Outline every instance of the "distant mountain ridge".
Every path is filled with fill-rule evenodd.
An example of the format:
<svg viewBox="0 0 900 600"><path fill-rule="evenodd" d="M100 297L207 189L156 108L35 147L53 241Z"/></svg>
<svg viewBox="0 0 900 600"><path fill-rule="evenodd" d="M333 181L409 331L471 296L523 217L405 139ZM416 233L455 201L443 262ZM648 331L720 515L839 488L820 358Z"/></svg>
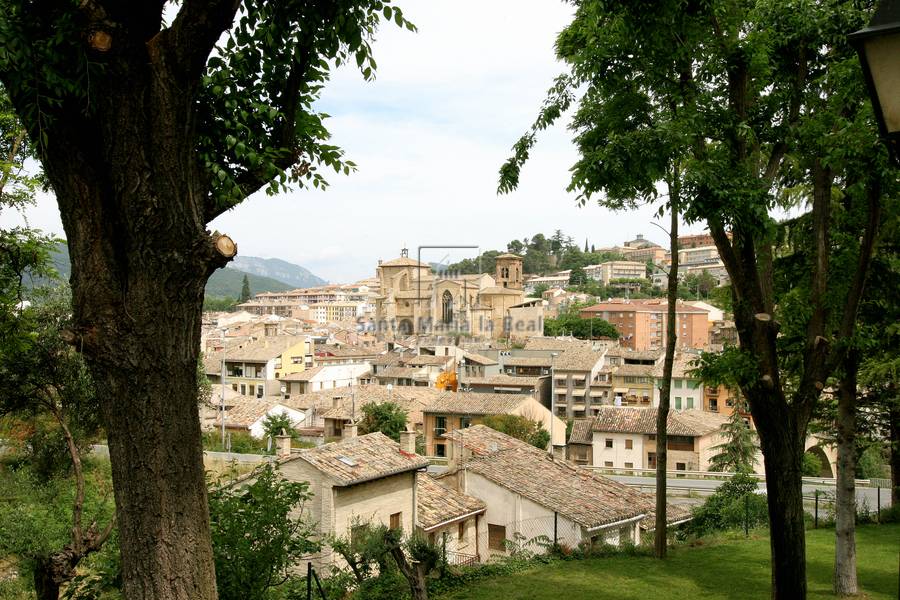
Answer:
<svg viewBox="0 0 900 600"><path fill-rule="evenodd" d="M244 275L247 275L252 295L267 291L275 292L284 291L301 287L311 287L327 283L303 267L278 259L268 259L241 256L227 266L214 272L208 281L206 288L206 297L225 297L236 298L240 296ZM52 264L63 280L68 280L71 273L71 265L67 244L59 243L50 256Z"/></svg>
<svg viewBox="0 0 900 600"><path fill-rule="evenodd" d="M315 275L304 267L276 258L267 259L256 257L238 255L227 267L262 277L269 278L283 282L295 288L308 288L327 284L327 281Z"/></svg>

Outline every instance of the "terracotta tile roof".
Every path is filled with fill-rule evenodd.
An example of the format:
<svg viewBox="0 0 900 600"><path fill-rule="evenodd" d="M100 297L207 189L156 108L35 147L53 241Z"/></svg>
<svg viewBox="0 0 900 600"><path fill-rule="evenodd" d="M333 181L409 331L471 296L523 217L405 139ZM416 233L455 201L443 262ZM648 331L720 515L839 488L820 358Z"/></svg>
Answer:
<svg viewBox="0 0 900 600"><path fill-rule="evenodd" d="M570 444L593 444L593 418L582 418L580 419L574 419L572 428L568 442Z"/></svg>
<svg viewBox="0 0 900 600"><path fill-rule="evenodd" d="M418 369L413 367L393 366L388 366L374 376L379 379L383 378L388 379L399 378L404 379L423 378L427 378L427 375Z"/></svg>
<svg viewBox="0 0 900 600"><path fill-rule="evenodd" d="M543 337L532 337L527 340L525 346L525 350L542 350L561 351L571 349L589 349L592 347L590 342L570 337L565 338Z"/></svg>
<svg viewBox="0 0 900 600"><path fill-rule="evenodd" d="M484 512L486 508L485 502L442 485L429 475L420 472L417 476L416 502L417 506L417 525L426 531L439 525L459 519L465 516Z"/></svg>
<svg viewBox="0 0 900 600"><path fill-rule="evenodd" d="M554 361L553 366L555 370L591 371L602 359L602 354L587 348L574 348L563 351Z"/></svg>
<svg viewBox="0 0 900 600"><path fill-rule="evenodd" d="M249 396L238 396L230 400L232 407L226 409L225 417L226 427L239 428L248 428L279 403L275 398L264 398L260 399Z"/></svg>
<svg viewBox="0 0 900 600"><path fill-rule="evenodd" d="M482 355L469 352L464 353L464 358L467 363L473 363L481 365L495 365L499 363L495 360L490 358Z"/></svg>
<svg viewBox="0 0 900 600"><path fill-rule="evenodd" d="M522 442L484 425L478 424L464 429L449 431L444 435L461 444L475 456L484 456L502 450L517 448L521 446Z"/></svg>
<svg viewBox="0 0 900 600"><path fill-rule="evenodd" d="M462 468L482 476L501 486L569 519L589 529L597 528L620 521L647 515L649 496L638 491L588 470L563 461L551 459L547 453L511 437L507 444L515 447L490 452L472 459Z"/></svg>
<svg viewBox="0 0 900 600"><path fill-rule="evenodd" d="M666 510L666 521L669 526L691 520L692 516L691 512L687 507L673 504L667 501ZM648 507L649 512L645 518L641 520L640 525L641 529L647 531L655 531L655 502Z"/></svg>
<svg viewBox="0 0 900 600"><path fill-rule="evenodd" d="M510 414L524 403L532 399L531 395L527 394L485 393L465 392L457 393L451 392L431 403L425 408L424 413L447 414L480 415L489 415Z"/></svg>
<svg viewBox="0 0 900 600"><path fill-rule="evenodd" d="M630 300L621 302L611 302L599 303L595 305L581 309L581 312L652 312L659 313L667 311L667 303L663 300ZM689 313L704 314L708 314L707 310L678 302L676 305L676 313L681 314Z"/></svg>
<svg viewBox="0 0 900 600"><path fill-rule="evenodd" d="M694 431L696 435L704 435L719 430L728 420L729 418L719 413L715 413L697 409L675 412L675 419L683 425L686 429Z"/></svg>
<svg viewBox="0 0 900 600"><path fill-rule="evenodd" d="M318 366L316 367L308 368L299 373L293 373L285 375L279 378L282 381L296 381L300 382L305 381L309 381L321 372L326 367L322 366Z"/></svg>
<svg viewBox="0 0 900 600"><path fill-rule="evenodd" d="M545 357L537 357L531 356L525 357L521 356L513 357L506 357L504 361L504 366L541 366L550 367L553 359L549 355Z"/></svg>
<svg viewBox="0 0 900 600"><path fill-rule="evenodd" d="M515 254L509 253L505 253L495 257L495 259L512 259L525 260L520 256Z"/></svg>
<svg viewBox="0 0 900 600"><path fill-rule="evenodd" d="M422 411L430 403L447 392L428 387L410 386L395 386L390 392L386 386L370 384L365 385L324 390L300 395L283 404L290 406L301 406L305 408L315 408L318 416L322 418L344 419L348 420L353 418L355 402L356 419L362 416L361 407L369 403L393 402L407 412L408 423L419 424L423 422Z"/></svg>
<svg viewBox="0 0 900 600"><path fill-rule="evenodd" d="M205 354L203 355L204 373L207 375L221 375L222 359L222 352Z"/></svg>
<svg viewBox="0 0 900 600"><path fill-rule="evenodd" d="M675 378L681 378L700 379L689 372L697 367L692 363L700 358L698 354L683 352L677 352L674 358L672 376ZM654 368L654 376L658 378L663 378L663 373L664 361L660 361Z"/></svg>
<svg viewBox="0 0 900 600"><path fill-rule="evenodd" d="M613 368L612 372L613 376L624 377L624 376L643 377L655 377L654 365L638 365L624 364Z"/></svg>
<svg viewBox="0 0 900 600"><path fill-rule="evenodd" d="M623 357L626 360L658 360L662 357L664 352L662 349L648 350L633 350L626 348L622 348L619 356Z"/></svg>
<svg viewBox="0 0 900 600"><path fill-rule="evenodd" d="M348 486L410 471L426 468L429 463L427 459L418 455L402 452L398 444L380 432L373 433L328 444L311 449L302 450L295 456L287 460L303 460L316 468L335 482L339 486Z"/></svg>
<svg viewBox="0 0 900 600"><path fill-rule="evenodd" d="M315 352L316 355L342 357L371 356L378 354L377 350L347 345L316 345Z"/></svg>
<svg viewBox="0 0 900 600"><path fill-rule="evenodd" d="M404 364L414 366L445 366L454 359L449 356L444 356L422 355L417 356L413 355L405 355L400 359Z"/></svg>
<svg viewBox="0 0 900 600"><path fill-rule="evenodd" d="M598 411L593 423L593 431L602 432L656 434L656 421L658 409L654 408L599 406ZM717 413L712 413L700 410L691 410L682 412L670 411L667 420L667 433L671 435L701 436L719 429L728 419Z"/></svg>
<svg viewBox="0 0 900 600"><path fill-rule="evenodd" d="M386 354L380 355L369 362L374 366L389 366L398 363L402 356L398 353L391 352Z"/></svg>
<svg viewBox="0 0 900 600"><path fill-rule="evenodd" d="M549 378L549 376L542 377L516 376L505 374L497 374L484 377L463 377L462 380L463 385L498 385L516 387L527 387L532 388L538 386L542 378Z"/></svg>
<svg viewBox="0 0 900 600"><path fill-rule="evenodd" d="M293 336L279 335L265 337L249 342L244 343L241 347L237 348L230 347L226 349L226 361L236 361L241 360L245 361L264 362L281 355L289 348L306 341L306 336Z"/></svg>

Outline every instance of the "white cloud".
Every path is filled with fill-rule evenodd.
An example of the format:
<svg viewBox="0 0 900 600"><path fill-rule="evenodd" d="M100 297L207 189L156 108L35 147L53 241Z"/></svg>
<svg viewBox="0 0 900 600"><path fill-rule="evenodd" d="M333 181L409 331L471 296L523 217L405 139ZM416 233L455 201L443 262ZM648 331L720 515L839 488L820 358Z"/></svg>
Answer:
<svg viewBox="0 0 900 600"><path fill-rule="evenodd" d="M519 190L507 196L496 196L497 173L516 139L530 125L552 80L563 69L552 54L555 37L571 18L572 5L554 0L421 0L397 3L420 30L415 34L384 24L374 48L379 68L377 81L368 84L352 69L339 69L323 95L320 108L334 117L328 122L334 139L361 168L348 178L331 173L329 191L300 191L273 198L258 194L210 225L235 237L242 254L282 258L302 265L331 281L349 281L373 275L377 260L395 258L405 243L414 255L416 246L426 244L473 244L485 249L504 249L509 240L561 229L582 245L586 237L597 246L621 243L638 233L665 245L665 233L649 225L654 213L650 208L616 215L596 206L575 207L574 195L567 193L568 169L577 158L564 123L544 133L523 171ZM55 203L45 197L30 214L32 224L61 233ZM453 260L473 254L462 251L450 254ZM443 259L446 254L435 251L427 260Z"/></svg>

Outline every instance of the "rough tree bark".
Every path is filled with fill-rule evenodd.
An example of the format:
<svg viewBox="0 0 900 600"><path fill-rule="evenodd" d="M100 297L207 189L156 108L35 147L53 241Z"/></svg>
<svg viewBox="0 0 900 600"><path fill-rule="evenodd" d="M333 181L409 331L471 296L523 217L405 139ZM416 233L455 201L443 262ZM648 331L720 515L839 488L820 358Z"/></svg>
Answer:
<svg viewBox="0 0 900 600"><path fill-rule="evenodd" d="M411 594L413 600L428 600L426 577L423 566L419 563L410 563L407 558L401 545L390 542L390 553L394 559L399 569L409 583Z"/></svg>
<svg viewBox="0 0 900 600"><path fill-rule="evenodd" d="M836 487L835 560L833 579L833 592L838 595L854 595L858 592L857 580L855 530L856 504L855 485L856 457L856 415L857 375L859 363L857 351L851 349L845 357L838 398L836 425L838 462Z"/></svg>
<svg viewBox="0 0 900 600"><path fill-rule="evenodd" d="M56 114L42 142L42 162L58 201L72 261L73 343L83 352L95 382L108 437L117 512L125 596L131 600L214 600L216 593L197 402L196 359L199 348L203 291L208 276L230 258L216 250L215 238L205 231L208 182L195 153L195 97L206 56L237 10L235 1L185 2L173 26L161 33L157 7L147 6L108 14L94 2L80 3L96 30L90 37L94 59L105 62L104 74L91 81L89 114L74 101L66 113ZM19 114L27 114L28 97L18 97L10 89ZM27 123L31 137L40 141L40 123ZM101 28L114 21L111 38Z"/></svg>
<svg viewBox="0 0 900 600"><path fill-rule="evenodd" d="M810 297L811 315L808 322L801 377L788 402L781 380L776 340L779 326L774 317L771 264L772 248L762 240L756 240L751 230L735 227L730 240L720 220L708 220L711 233L732 281L735 321L741 347L758 361L759 379L742 386L756 424L765 461L772 561L772 598L778 600L805 599L807 589L801 464L808 423L819 395L828 376L843 359L843 353L832 349L825 335L828 318L825 300L827 292L829 207L833 177L829 169L817 161L812 170L814 251ZM848 339L854 334L857 313L864 289L879 223L881 190L878 180L867 181L868 219L861 243L857 265L835 335L836 339Z"/></svg>
<svg viewBox="0 0 900 600"><path fill-rule="evenodd" d="M889 429L890 451L890 463L892 491L891 496L892 506L900 505L900 399L895 398L889 409Z"/></svg>
<svg viewBox="0 0 900 600"><path fill-rule="evenodd" d="M656 441L656 484L654 552L657 558L665 558L667 553L667 500L666 496L667 458L667 420L670 407L670 398L672 375L677 334L676 310L678 279L678 222L679 216L680 174L676 171L668 185L669 191L671 218L669 235L671 260L667 281L667 310L666 343L663 370L663 379L657 416Z"/></svg>

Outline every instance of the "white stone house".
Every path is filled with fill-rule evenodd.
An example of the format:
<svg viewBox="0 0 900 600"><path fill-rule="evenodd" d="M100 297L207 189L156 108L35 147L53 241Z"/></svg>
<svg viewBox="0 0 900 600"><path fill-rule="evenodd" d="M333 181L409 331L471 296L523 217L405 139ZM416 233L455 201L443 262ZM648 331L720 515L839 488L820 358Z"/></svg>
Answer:
<svg viewBox="0 0 900 600"><path fill-rule="evenodd" d="M312 498L303 507L303 514L314 523L318 539L324 543L321 553L306 558L319 570L335 564L340 565L344 562L327 544L328 538L348 536L355 524L379 523L411 534L417 521L416 483L417 471L426 469L429 463L426 459L413 453L401 450L400 445L381 433L377 432L310 449L302 450L281 461L280 471L287 480L308 482Z"/></svg>
<svg viewBox="0 0 900 600"><path fill-rule="evenodd" d="M462 449L441 481L463 493L484 501L486 508L482 521L477 554L482 561L507 554L511 545L526 545L534 552L544 552L553 541L572 547L583 543L603 541L615 545L625 542L639 542L641 520L653 513L653 498L634 489L562 460L551 458L548 453L482 425L475 425L465 429L451 432L450 436Z"/></svg>
<svg viewBox="0 0 900 600"><path fill-rule="evenodd" d="M656 467L656 424L658 409L653 408L602 406L588 429L578 436L586 438L590 435L592 466L622 469L652 469ZM720 429L729 419L723 415L699 410L670 411L667 420L667 433L668 469L673 470L700 471L708 470L710 459L718 452L712 448L725 441ZM588 441L579 439L576 443Z"/></svg>

